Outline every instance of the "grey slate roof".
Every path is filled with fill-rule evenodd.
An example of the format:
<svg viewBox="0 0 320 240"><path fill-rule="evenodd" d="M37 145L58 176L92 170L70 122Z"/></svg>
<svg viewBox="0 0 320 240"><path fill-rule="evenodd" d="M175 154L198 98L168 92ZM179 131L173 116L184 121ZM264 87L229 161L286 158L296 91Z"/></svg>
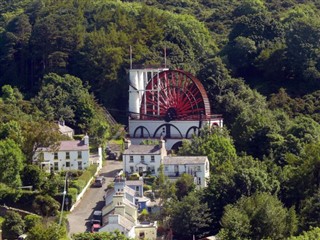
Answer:
<svg viewBox="0 0 320 240"><path fill-rule="evenodd" d="M207 158L206 156L165 156L163 160L163 164L166 165L172 165L189 164L197 164L201 163L203 164L206 162Z"/></svg>
<svg viewBox="0 0 320 240"><path fill-rule="evenodd" d="M126 185L128 186L132 186L143 185L143 181L141 180L126 180Z"/></svg>
<svg viewBox="0 0 320 240"><path fill-rule="evenodd" d="M40 151L74 151L89 150L89 146L85 144L83 140L69 140L67 141L61 141L60 144L59 143L57 147L50 148L52 147L41 147L37 149L38 153Z"/></svg>
<svg viewBox="0 0 320 240"><path fill-rule="evenodd" d="M148 154L152 154L155 155L160 154L161 147L158 145L132 145L127 149L125 150L123 154L130 155L139 155L144 154L144 155Z"/></svg>

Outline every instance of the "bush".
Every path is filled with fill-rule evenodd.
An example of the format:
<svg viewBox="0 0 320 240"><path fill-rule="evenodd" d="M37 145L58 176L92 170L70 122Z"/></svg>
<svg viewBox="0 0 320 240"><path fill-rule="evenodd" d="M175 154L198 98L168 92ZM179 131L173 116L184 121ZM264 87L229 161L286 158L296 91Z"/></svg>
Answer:
<svg viewBox="0 0 320 240"><path fill-rule="evenodd" d="M32 207L32 205L35 199L38 194L38 193L30 191L24 190L21 191L21 195L20 197L17 201L15 205L15 207L16 207L29 211Z"/></svg>
<svg viewBox="0 0 320 240"><path fill-rule="evenodd" d="M77 180L73 180L69 183L69 187L77 189L78 193L81 192L84 187L85 187L86 183L84 180L79 179Z"/></svg>
<svg viewBox="0 0 320 240"><path fill-rule="evenodd" d="M69 198L69 206L70 206L77 201L76 200L78 194L78 190L75 188L70 188L68 189L68 193L67 197Z"/></svg>
<svg viewBox="0 0 320 240"><path fill-rule="evenodd" d="M28 231L32 228L37 224L41 223L42 219L43 218L37 215L33 215L29 214L31 215L26 215L24 218L26 231Z"/></svg>
<svg viewBox="0 0 320 240"><path fill-rule="evenodd" d="M33 203L33 207L36 213L40 214L39 215L48 217L51 216L56 216L60 207L60 203L55 200L55 199L48 195L38 195L35 199Z"/></svg>
<svg viewBox="0 0 320 240"><path fill-rule="evenodd" d="M24 233L25 227L24 221L23 220L21 216L17 213L12 211L8 211L6 214L5 219L2 225L4 239L17 239L18 236Z"/></svg>
<svg viewBox="0 0 320 240"><path fill-rule="evenodd" d="M92 165L88 167L79 178L78 180L81 180L85 182L85 183L89 182L92 177L93 177L97 170L97 165Z"/></svg>
<svg viewBox="0 0 320 240"><path fill-rule="evenodd" d="M17 201L20 197L21 195L21 190L16 190L6 185L7 184L0 183L0 204L9 203L13 203Z"/></svg>
<svg viewBox="0 0 320 240"><path fill-rule="evenodd" d="M156 178L155 176L147 176L149 177L144 177L144 183L148 185L152 185L154 182Z"/></svg>
<svg viewBox="0 0 320 240"><path fill-rule="evenodd" d="M145 191L152 190L152 186L144 184L143 187L144 192Z"/></svg>

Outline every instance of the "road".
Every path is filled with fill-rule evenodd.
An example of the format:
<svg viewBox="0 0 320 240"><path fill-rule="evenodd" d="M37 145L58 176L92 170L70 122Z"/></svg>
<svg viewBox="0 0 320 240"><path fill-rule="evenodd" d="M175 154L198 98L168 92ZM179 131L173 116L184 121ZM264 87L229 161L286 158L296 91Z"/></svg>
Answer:
<svg viewBox="0 0 320 240"><path fill-rule="evenodd" d="M88 189L84 195L81 201L69 215L68 213L69 230L69 234L87 232L85 231L90 231L90 221L92 217L93 210L101 210L104 205L103 197L105 192L104 189L113 181L115 176L118 171L122 169L123 165L122 166L122 161L116 161L108 160L104 162L104 165L100 171L99 175L106 177L106 182L102 188L98 188L90 187Z"/></svg>

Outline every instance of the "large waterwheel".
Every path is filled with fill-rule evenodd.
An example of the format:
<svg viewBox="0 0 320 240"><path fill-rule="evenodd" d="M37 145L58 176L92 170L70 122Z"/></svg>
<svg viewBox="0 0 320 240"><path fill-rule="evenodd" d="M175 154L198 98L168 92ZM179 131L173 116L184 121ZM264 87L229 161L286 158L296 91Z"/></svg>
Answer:
<svg viewBox="0 0 320 240"><path fill-rule="evenodd" d="M140 119L162 119L168 122L174 120L199 120L205 116L209 116L211 114L209 100L205 90L200 81L190 74L180 70L167 70L157 74L151 78L146 87L142 100L140 108Z"/></svg>

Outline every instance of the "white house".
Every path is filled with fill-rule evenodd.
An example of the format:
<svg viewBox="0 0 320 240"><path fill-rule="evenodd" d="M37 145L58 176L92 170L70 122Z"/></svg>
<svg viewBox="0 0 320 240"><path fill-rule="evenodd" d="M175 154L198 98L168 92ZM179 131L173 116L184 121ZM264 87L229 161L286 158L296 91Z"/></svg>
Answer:
<svg viewBox="0 0 320 240"><path fill-rule="evenodd" d="M125 173L130 173L137 172L141 173L149 171L154 175L158 175L158 171L162 161L162 158L168 154L165 147L165 140L160 140L160 145L131 145L130 140L126 140L126 148L123 154L123 165L124 163L123 169Z"/></svg>
<svg viewBox="0 0 320 240"><path fill-rule="evenodd" d="M58 121L59 132L64 135L68 136L71 139L73 139L74 134L74 130L68 126L66 124L65 126L65 121L63 120L59 120L61 121Z"/></svg>
<svg viewBox="0 0 320 240"><path fill-rule="evenodd" d="M86 136L81 140L60 141L57 146L43 147L37 148L35 153L33 157L33 162L41 165L43 169L49 172L52 170L56 171L69 170L81 170L87 168L89 165L89 138L90 137Z"/></svg>
<svg viewBox="0 0 320 240"><path fill-rule="evenodd" d="M135 200L136 191L126 185L125 181L119 181L114 183L114 189L108 190L105 197L105 205L102 210L102 226L99 230L99 232L112 232L116 230L120 231L122 233L128 237L137 239L141 239L141 235L151 240L156 239L157 227L156 222L141 223L137 220L138 218L138 211L136 203L135 204L136 198Z"/></svg>
<svg viewBox="0 0 320 240"><path fill-rule="evenodd" d="M207 156L166 156L163 158L164 174L172 179L178 178L181 174L186 173L191 175L194 177L194 181L197 186L203 187L207 187L207 181L210 175L209 162Z"/></svg>

